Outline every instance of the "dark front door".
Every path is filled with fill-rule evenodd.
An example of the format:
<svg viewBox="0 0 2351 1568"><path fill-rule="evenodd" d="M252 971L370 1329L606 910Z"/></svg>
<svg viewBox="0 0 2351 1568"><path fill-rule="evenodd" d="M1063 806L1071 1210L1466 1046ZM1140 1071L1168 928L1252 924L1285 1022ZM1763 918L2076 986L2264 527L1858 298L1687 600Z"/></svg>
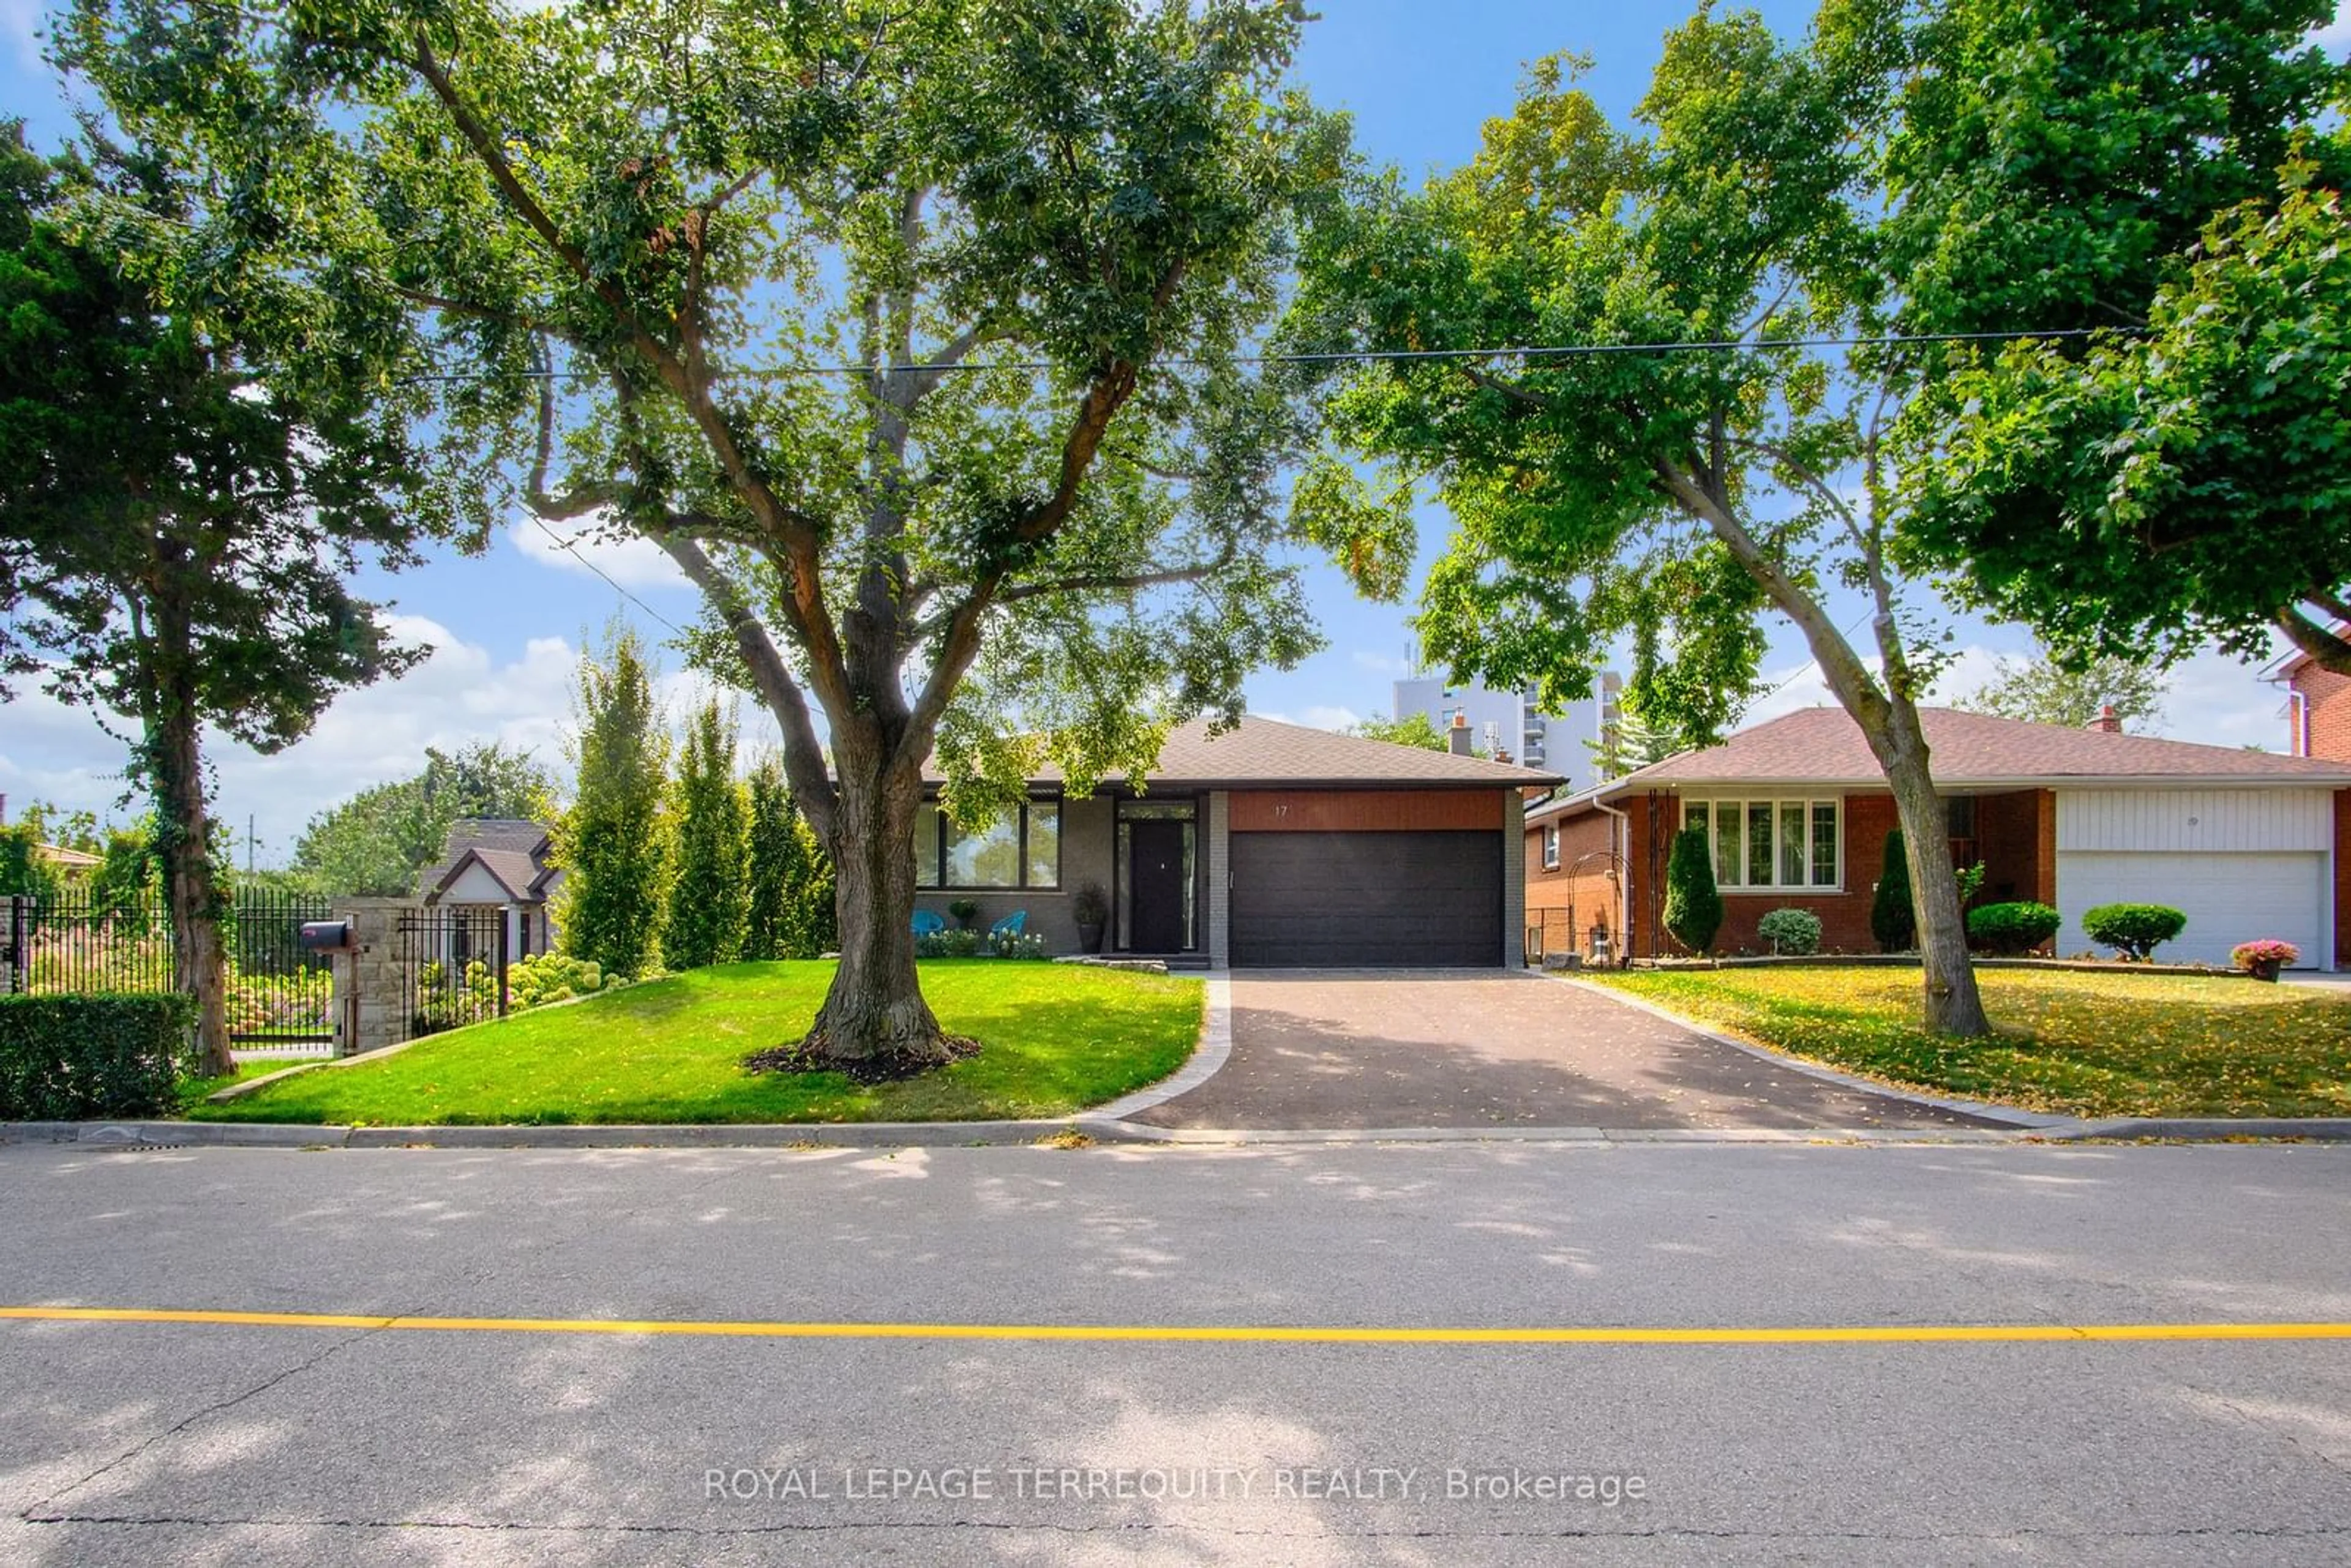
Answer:
<svg viewBox="0 0 2351 1568"><path fill-rule="evenodd" d="M1130 823L1132 910L1129 946L1133 951L1146 953L1174 953L1184 949L1184 823L1178 820L1142 820Z"/></svg>

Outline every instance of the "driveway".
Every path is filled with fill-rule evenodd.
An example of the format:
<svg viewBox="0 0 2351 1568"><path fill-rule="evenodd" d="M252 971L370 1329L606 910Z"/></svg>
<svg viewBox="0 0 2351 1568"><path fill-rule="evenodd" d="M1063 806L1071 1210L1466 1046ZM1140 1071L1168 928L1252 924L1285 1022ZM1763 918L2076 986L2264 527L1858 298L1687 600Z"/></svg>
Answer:
<svg viewBox="0 0 2351 1568"><path fill-rule="evenodd" d="M1570 1126L1616 1129L1922 1129L2003 1125L1894 1096L1848 1089L1704 1037L1583 988L1531 975L1470 971L1267 971L1233 975L1230 1061L1201 1086L1127 1119L1169 1128L1298 1129L1515 1126Z"/></svg>

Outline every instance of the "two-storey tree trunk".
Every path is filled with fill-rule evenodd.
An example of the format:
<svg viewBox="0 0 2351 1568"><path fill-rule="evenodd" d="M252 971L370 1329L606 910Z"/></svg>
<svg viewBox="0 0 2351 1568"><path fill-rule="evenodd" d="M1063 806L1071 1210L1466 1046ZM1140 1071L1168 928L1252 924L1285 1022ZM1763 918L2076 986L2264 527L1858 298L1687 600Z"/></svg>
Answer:
<svg viewBox="0 0 2351 1568"><path fill-rule="evenodd" d="M194 998L197 1010L196 1048L200 1070L207 1075L222 1075L233 1068L225 1014L225 962L219 921L220 891L211 853L209 817L203 779L195 683L184 622L167 606L159 606L154 644L157 653L146 720L147 765L158 811L164 892L172 937L175 987Z"/></svg>
<svg viewBox="0 0 2351 1568"><path fill-rule="evenodd" d="M1990 1032L1967 946L1965 918L1959 896L1944 804L1931 779L1928 756L1915 706L1905 700L1889 703L1880 732L1867 735L1885 771L1901 826L1920 946L1924 986L1923 1015L1927 1029L1936 1033L1972 1037Z"/></svg>
<svg viewBox="0 0 2351 1568"><path fill-rule="evenodd" d="M921 993L910 923L917 875L912 833L922 797L920 769L911 764L854 766L844 755L834 803L833 830L828 845L833 858L840 960L823 1005L801 1049L808 1058L856 1071L862 1063L893 1073L943 1063L958 1054Z"/></svg>

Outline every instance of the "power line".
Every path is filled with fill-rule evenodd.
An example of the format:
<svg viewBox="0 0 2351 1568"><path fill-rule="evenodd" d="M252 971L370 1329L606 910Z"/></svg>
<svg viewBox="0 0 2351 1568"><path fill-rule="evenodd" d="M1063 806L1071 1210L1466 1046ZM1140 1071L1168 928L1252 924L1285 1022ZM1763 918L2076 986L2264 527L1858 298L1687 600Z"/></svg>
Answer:
<svg viewBox="0 0 2351 1568"><path fill-rule="evenodd" d="M1198 369L1220 364L1294 365L1460 361L1517 359L1539 361L1594 357L1802 349L1884 347L1919 344L2074 340L2125 330L2101 328L1968 332L1512 346L1455 350L1353 350L1245 354L1213 361L1191 356L1155 360L1155 366ZM894 364L883 367L835 364L746 366L715 370L712 378L754 380L925 372L1048 372L1063 367L1050 361L962 361L949 365ZM595 368L538 371L444 372L403 377L404 384L582 379L604 374Z"/></svg>
<svg viewBox="0 0 2351 1568"><path fill-rule="evenodd" d="M684 630L638 596L624 587L580 551L576 539L565 538L556 533L543 519L534 516L529 519L559 548L570 553L581 565L605 581L619 594L673 632L684 635Z"/></svg>

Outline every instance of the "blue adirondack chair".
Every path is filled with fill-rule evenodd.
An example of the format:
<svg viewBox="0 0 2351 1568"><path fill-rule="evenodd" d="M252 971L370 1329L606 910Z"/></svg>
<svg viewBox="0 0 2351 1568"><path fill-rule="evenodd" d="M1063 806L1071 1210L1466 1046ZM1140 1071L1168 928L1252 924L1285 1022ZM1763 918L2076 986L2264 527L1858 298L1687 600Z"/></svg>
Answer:
<svg viewBox="0 0 2351 1568"><path fill-rule="evenodd" d="M932 910L917 910L913 913L911 925L912 935L917 937L940 934L946 929L945 918Z"/></svg>
<svg viewBox="0 0 2351 1568"><path fill-rule="evenodd" d="M989 929L987 940L991 949L999 948L1005 939L1019 936L1025 928L1026 910L1013 912L994 924Z"/></svg>

